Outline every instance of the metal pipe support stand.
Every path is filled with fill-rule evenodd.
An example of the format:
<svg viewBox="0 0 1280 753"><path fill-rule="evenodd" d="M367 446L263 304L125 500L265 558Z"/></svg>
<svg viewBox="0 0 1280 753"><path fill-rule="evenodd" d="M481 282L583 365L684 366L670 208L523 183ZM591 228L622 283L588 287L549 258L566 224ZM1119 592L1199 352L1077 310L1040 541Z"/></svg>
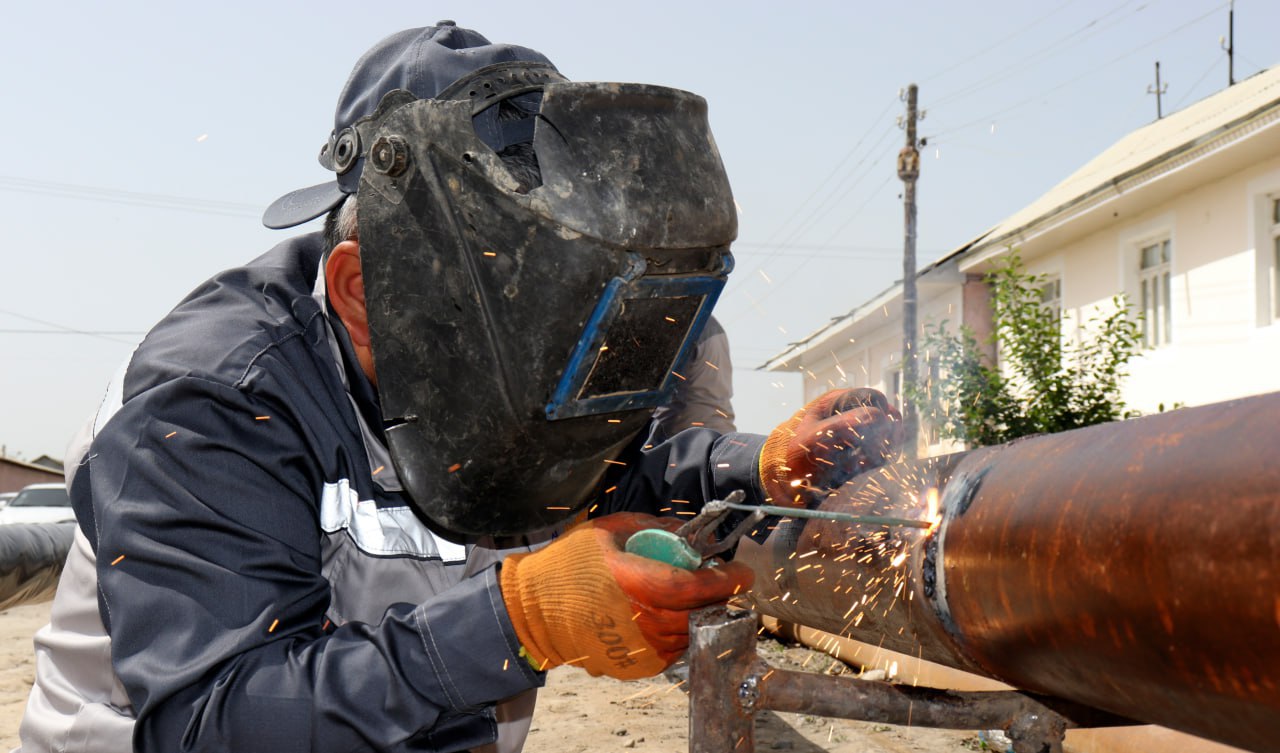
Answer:
<svg viewBox="0 0 1280 753"><path fill-rule="evenodd" d="M689 677L690 720L689 745L690 753L753 753L755 749L754 716L757 711L774 710L897 725L976 730L1004 729L1013 742L1014 753L1061 753L1066 728L1094 724L1082 724L1079 712L1069 718L1046 705L1057 699L1039 699L1017 691L966 692L894 685L889 683L774 669L758 658L756 651L757 619L756 612L714 606L695 613L690 622ZM1090 710L1074 709L1086 716Z"/></svg>

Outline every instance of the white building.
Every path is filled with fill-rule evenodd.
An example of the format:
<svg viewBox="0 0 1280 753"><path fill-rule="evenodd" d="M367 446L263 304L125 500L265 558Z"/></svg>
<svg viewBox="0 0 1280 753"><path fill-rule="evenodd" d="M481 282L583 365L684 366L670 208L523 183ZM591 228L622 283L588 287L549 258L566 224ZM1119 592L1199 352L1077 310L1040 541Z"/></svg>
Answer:
<svg viewBox="0 0 1280 753"><path fill-rule="evenodd" d="M995 258L1017 248L1029 272L1046 276L1068 323L1083 321L1118 292L1126 292L1131 305L1144 312L1145 350L1131 362L1123 396L1129 406L1145 413L1176 404L1197 405L1280 389L1280 65L1129 134L1028 206L923 270L918 275L918 321L923 325L947 319L952 331L962 322L981 333L990 331L989 297L982 277ZM872 386L894 396L900 383L902 286L900 282L769 360L766 369L805 372L805 400L836 386ZM921 428L930 455L957 448L936 442L936 432Z"/></svg>

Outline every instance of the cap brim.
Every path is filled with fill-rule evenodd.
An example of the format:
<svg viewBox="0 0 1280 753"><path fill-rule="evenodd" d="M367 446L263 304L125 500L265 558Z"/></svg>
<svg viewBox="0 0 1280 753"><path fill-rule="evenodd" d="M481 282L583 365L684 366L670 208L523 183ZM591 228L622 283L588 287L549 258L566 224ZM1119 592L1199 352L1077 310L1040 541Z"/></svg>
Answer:
<svg viewBox="0 0 1280 753"><path fill-rule="evenodd" d="M279 197L265 211L262 218L263 225L271 229L282 229L296 226L323 215L338 205L346 195L337 182L330 182L296 190Z"/></svg>

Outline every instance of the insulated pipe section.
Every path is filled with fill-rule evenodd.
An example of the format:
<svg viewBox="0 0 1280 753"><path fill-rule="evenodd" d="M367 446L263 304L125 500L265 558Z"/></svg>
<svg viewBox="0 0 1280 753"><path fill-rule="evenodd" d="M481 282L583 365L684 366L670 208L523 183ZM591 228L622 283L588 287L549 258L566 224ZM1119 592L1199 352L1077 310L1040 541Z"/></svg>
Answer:
<svg viewBox="0 0 1280 753"><path fill-rule="evenodd" d="M856 527L825 521L783 522L764 547L744 545L738 554L761 573L752 601L767 614L1002 680L1012 685L1260 752L1280 752L1280 464L1280 392L1009 443L964 454L883 469L848 484L822 506L846 512L888 511L900 516L924 515L934 488L943 518L932 534Z"/></svg>
<svg viewBox="0 0 1280 753"><path fill-rule="evenodd" d="M14 524L0 525L0 611L28 603L35 603L52 598L73 538L75 522L50 524Z"/></svg>

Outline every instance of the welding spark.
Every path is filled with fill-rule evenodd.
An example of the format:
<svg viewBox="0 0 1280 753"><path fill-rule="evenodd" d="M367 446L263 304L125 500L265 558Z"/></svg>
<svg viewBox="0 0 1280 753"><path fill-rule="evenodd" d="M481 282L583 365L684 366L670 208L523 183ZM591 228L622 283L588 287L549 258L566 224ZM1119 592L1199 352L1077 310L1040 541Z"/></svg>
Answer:
<svg viewBox="0 0 1280 753"><path fill-rule="evenodd" d="M931 535L942 522L942 516L939 511L939 493L938 488L931 486L926 492L926 520L929 524L928 530Z"/></svg>

